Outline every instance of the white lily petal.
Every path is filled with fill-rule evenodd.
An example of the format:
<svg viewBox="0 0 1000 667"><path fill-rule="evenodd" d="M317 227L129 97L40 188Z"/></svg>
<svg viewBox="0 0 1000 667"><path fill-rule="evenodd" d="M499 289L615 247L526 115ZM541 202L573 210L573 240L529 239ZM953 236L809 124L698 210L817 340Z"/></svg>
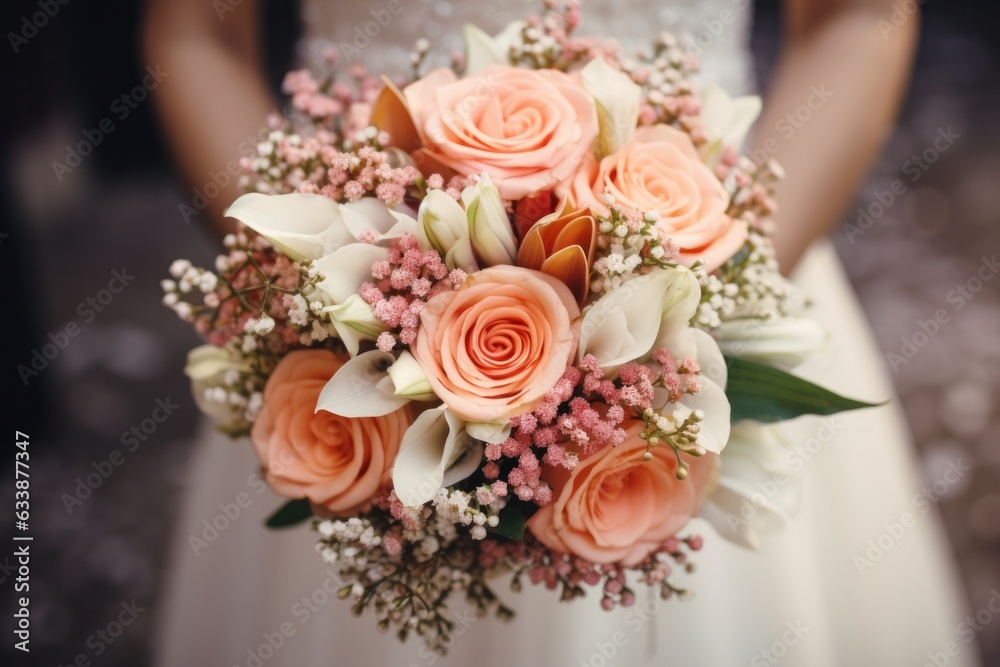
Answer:
<svg viewBox="0 0 1000 667"><path fill-rule="evenodd" d="M259 193L248 193L239 198L227 209L225 216L236 219L268 240L295 260L318 259L355 240L345 226L339 204L322 195L297 193L278 195L266 195Z"/></svg>
<svg viewBox="0 0 1000 667"><path fill-rule="evenodd" d="M484 454L484 445L480 442L472 440L453 463L445 470L442 481L442 487L446 487L457 483L465 479L477 471L482 463L482 459Z"/></svg>
<svg viewBox="0 0 1000 667"><path fill-rule="evenodd" d="M472 24L465 26L466 62L464 76L473 76L486 67L495 64L506 64L492 38L486 33Z"/></svg>
<svg viewBox="0 0 1000 667"><path fill-rule="evenodd" d="M428 401L436 398L423 370L409 351L403 351L396 360L387 370L389 376L393 383L393 392L397 395L404 396L412 400L423 401Z"/></svg>
<svg viewBox="0 0 1000 667"><path fill-rule="evenodd" d="M235 406L225 400L211 400L206 396L207 390L227 386L227 375L233 372L239 373L250 370L250 366L240 356L225 349L206 344L195 348L188 353L184 373L190 378L192 395L198 408L205 414L222 425L234 425L244 421L244 408Z"/></svg>
<svg viewBox="0 0 1000 667"><path fill-rule="evenodd" d="M445 255L445 263L451 269L462 269L466 274L470 275L480 270L471 244L471 239L464 237L448 250Z"/></svg>
<svg viewBox="0 0 1000 667"><path fill-rule="evenodd" d="M727 386L728 378L728 366L716 340L706 332L697 328L693 328L696 350L695 355L701 367L702 377L711 381L724 390Z"/></svg>
<svg viewBox="0 0 1000 667"><path fill-rule="evenodd" d="M323 312L327 313L332 321L339 321L352 327L363 333L375 338L386 329L386 324L375 316L375 309L358 294L352 294L339 305L324 308Z"/></svg>
<svg viewBox="0 0 1000 667"><path fill-rule="evenodd" d="M383 332L387 330L385 323L376 317L372 306L355 293L350 295L343 303L324 309L337 332L339 337L352 357L357 355L361 340L374 340Z"/></svg>
<svg viewBox="0 0 1000 667"><path fill-rule="evenodd" d="M612 67L602 58L594 58L580 72L582 84L595 100L600 128L600 133L597 143L597 158L616 152L624 146L631 138L637 125L641 95L641 88L625 73Z"/></svg>
<svg viewBox="0 0 1000 667"><path fill-rule="evenodd" d="M465 25L466 60L464 76L474 76L483 69L493 64L510 65L509 51L513 45L520 43L522 31L526 24L522 21L515 21L510 24L495 38L491 37L476 26L470 25Z"/></svg>
<svg viewBox="0 0 1000 667"><path fill-rule="evenodd" d="M716 340L706 332L696 327L688 326L665 340L658 340L657 347L667 349L679 360L686 356L692 356L697 360L701 368L702 379L710 380L724 389L727 385L728 373L728 366Z"/></svg>
<svg viewBox="0 0 1000 667"><path fill-rule="evenodd" d="M356 201L341 205L341 212L346 228L355 240L359 240L363 231L372 230L379 234L381 242L400 237L407 233L416 233L416 222L408 216L402 213L394 211L386 206L383 202L373 197L364 197Z"/></svg>
<svg viewBox="0 0 1000 667"><path fill-rule="evenodd" d="M730 446L720 459L722 465L719 485L702 510L703 516L711 522L724 537L744 546L756 549L767 534L781 527L796 511L800 498L799 479L790 473L788 453L792 450L792 442L785 436L782 425L764 425L747 422L733 426Z"/></svg>
<svg viewBox="0 0 1000 667"><path fill-rule="evenodd" d="M325 279L316 286L336 304L345 303L351 296L356 294L363 283L372 279L371 270L374 263L388 258L389 250L379 246L362 243L353 243L315 261L315 265Z"/></svg>
<svg viewBox="0 0 1000 667"><path fill-rule="evenodd" d="M789 517L778 508L765 501L758 504L754 503L749 499L755 497L753 487L743 483L736 482L724 486L720 485L700 510L700 515L713 526L722 537L736 544L755 550L759 549L762 541L766 536L780 531L789 521Z"/></svg>
<svg viewBox="0 0 1000 667"><path fill-rule="evenodd" d="M724 390L718 385L710 380L702 379L701 388L697 393L684 395L676 406L683 412L688 413L700 410L704 412L704 418L699 424L700 429L697 438L697 443L709 452L720 454L726 446L730 438L731 424L730 420L731 408Z"/></svg>
<svg viewBox="0 0 1000 667"><path fill-rule="evenodd" d="M350 360L340 368L323 389L317 401L315 411L324 410L347 418L382 416L394 412L408 403L410 398L395 395L387 370L395 360L392 354L378 350L374 350L359 355Z"/></svg>
<svg viewBox="0 0 1000 667"><path fill-rule="evenodd" d="M654 347L656 349L669 346L663 342L672 337L678 332L690 329L690 320L696 313L701 297L700 286L694 273L680 266L675 286L664 303L663 317Z"/></svg>
<svg viewBox="0 0 1000 667"><path fill-rule="evenodd" d="M509 436L512 429L510 424L472 423L467 423L466 428L467 432L475 439L489 443L496 444L504 442Z"/></svg>
<svg viewBox="0 0 1000 667"><path fill-rule="evenodd" d="M725 392L728 368L715 340L705 332L690 325L657 346L667 348L678 361L687 356L692 356L697 360L702 370L700 377L701 390L694 394L685 394L677 404L667 405L668 393L664 390L657 390L655 406L662 411L677 409L686 415L700 409L705 415L699 426L698 443L708 451L718 454L725 448L730 437L730 420L731 408Z"/></svg>
<svg viewBox="0 0 1000 667"><path fill-rule="evenodd" d="M728 127L733 114L733 100L726 90L713 81L703 87L701 110L701 119L704 125L715 135L721 135L720 128Z"/></svg>
<svg viewBox="0 0 1000 667"><path fill-rule="evenodd" d="M749 318L725 321L714 332L723 354L771 365L786 370L791 370L824 345L828 333L815 321L808 318L784 317L772 320Z"/></svg>
<svg viewBox="0 0 1000 667"><path fill-rule="evenodd" d="M699 149L699 153L703 162L709 167L714 169L721 157L724 146L723 141L719 138L706 140Z"/></svg>
<svg viewBox="0 0 1000 667"><path fill-rule="evenodd" d="M664 323L672 327L674 320L690 319L686 302L691 300L690 291L697 289L697 281L692 282L687 268L658 270L627 282L599 299L585 314L581 327L578 360L591 353L606 371L614 372L627 362L643 358L652 351ZM680 305L671 309L671 304Z"/></svg>
<svg viewBox="0 0 1000 667"><path fill-rule="evenodd" d="M517 243L509 218L498 190L491 182L489 176L484 171L478 183L464 189L461 196L466 209L470 240L480 264L485 267L503 264L514 264L517 256Z"/></svg>
<svg viewBox="0 0 1000 667"><path fill-rule="evenodd" d="M337 338L341 341L351 357L357 356L362 341L374 340L347 323L331 317L331 323L334 327L337 334Z"/></svg>
<svg viewBox="0 0 1000 667"><path fill-rule="evenodd" d="M762 99L758 96L742 96L732 100L733 106L729 124L723 136L723 140L726 144L738 149L742 146L750 129L760 115L762 108Z"/></svg>
<svg viewBox="0 0 1000 667"><path fill-rule="evenodd" d="M728 146L738 149L742 146L751 127L759 116L762 106L760 97L754 96L746 96L732 99L725 90L715 84L708 84L703 91L701 119L709 140L703 146L701 150L702 156L707 164L714 167L723 147Z"/></svg>
<svg viewBox="0 0 1000 667"><path fill-rule="evenodd" d="M234 361L233 356L228 350L209 344L203 344L193 349L188 353L184 370L186 376L195 382L205 381L229 370L249 370L249 365Z"/></svg>
<svg viewBox="0 0 1000 667"><path fill-rule="evenodd" d="M459 203L442 190L430 190L421 202L418 212L417 236L424 250L436 250L442 253L446 252L461 238L468 237L468 223L465 211Z"/></svg>
<svg viewBox="0 0 1000 667"><path fill-rule="evenodd" d="M499 33L494 38L494 43L499 51L503 59L501 64L509 64L509 58L508 53L512 47L523 45L523 30L527 27L527 23L522 20L515 20L510 23Z"/></svg>
<svg viewBox="0 0 1000 667"><path fill-rule="evenodd" d="M393 487L397 496L406 507L418 507L431 500L445 482L445 472L463 455L474 441L465 431L463 422L444 407L440 406L423 412L407 430L404 436L392 470Z"/></svg>

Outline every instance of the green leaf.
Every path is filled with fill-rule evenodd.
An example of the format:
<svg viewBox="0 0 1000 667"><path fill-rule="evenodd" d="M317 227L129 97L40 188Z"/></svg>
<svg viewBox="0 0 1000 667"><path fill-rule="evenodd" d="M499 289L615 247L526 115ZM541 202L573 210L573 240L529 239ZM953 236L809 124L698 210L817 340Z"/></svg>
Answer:
<svg viewBox="0 0 1000 667"><path fill-rule="evenodd" d="M514 497L501 511L499 516L500 520L496 527L487 527L489 531L516 541L522 541L527 521L538 507L532 504Z"/></svg>
<svg viewBox="0 0 1000 667"><path fill-rule="evenodd" d="M729 372L726 393L731 405L731 422L746 419L762 422L772 422L790 419L806 414L829 415L843 411L878 406L886 403L868 403L844 397L805 380L778 369L763 364L726 356Z"/></svg>
<svg viewBox="0 0 1000 667"><path fill-rule="evenodd" d="M266 520L266 526L270 528L281 528L293 526L306 520L312 516L312 510L308 499L303 498L289 501L279 509Z"/></svg>

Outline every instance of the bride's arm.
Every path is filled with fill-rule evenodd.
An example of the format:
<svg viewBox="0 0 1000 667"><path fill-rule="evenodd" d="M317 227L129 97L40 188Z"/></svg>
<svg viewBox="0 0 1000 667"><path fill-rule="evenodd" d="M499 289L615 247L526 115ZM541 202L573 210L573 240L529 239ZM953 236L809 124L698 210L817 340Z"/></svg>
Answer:
<svg viewBox="0 0 1000 667"><path fill-rule="evenodd" d="M777 221L780 232L775 238L779 260L784 271L790 270L813 240L827 233L839 219L891 129L909 73L918 30L917 3L894 0L787 0L785 4L786 28L785 42L755 140L758 150L772 153L787 173L779 187L779 210ZM808 110L796 117L796 110L805 105ZM897 4L899 8L895 23L892 12Z"/></svg>
<svg viewBox="0 0 1000 667"><path fill-rule="evenodd" d="M227 173L227 167L239 154L249 137L255 137L275 104L267 90L262 73L259 5L256 0L243 0L220 16L216 12L216 3L199 0L149 0L144 31L144 51L148 64L159 65L169 74L155 92L155 101L166 135L178 164L190 186L203 192L207 184L213 182L211 174ZM229 183L210 199L201 217L221 233L229 231L232 221L225 220L222 213L239 194L235 176L230 174ZM193 201L185 201L186 205L194 207Z"/></svg>

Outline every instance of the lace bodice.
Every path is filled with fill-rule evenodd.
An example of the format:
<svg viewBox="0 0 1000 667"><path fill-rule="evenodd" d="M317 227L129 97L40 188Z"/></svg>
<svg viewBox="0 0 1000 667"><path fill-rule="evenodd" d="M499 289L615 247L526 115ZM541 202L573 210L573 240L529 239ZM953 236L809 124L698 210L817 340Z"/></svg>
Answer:
<svg viewBox="0 0 1000 667"><path fill-rule="evenodd" d="M405 72L409 66L409 54L418 38L426 38L432 46L433 64L447 65L449 53L463 50L462 26L471 22L490 34L496 34L511 21L539 11L542 4L539 0L502 0L498 2L474 0L374 0L367 2L324 0L307 0L303 7L306 36L300 47L300 58L306 62L318 62L326 45L349 45L356 60L362 60L374 71L390 73ZM701 61L703 78L715 81L734 94L752 90L752 65L748 45L753 6L748 0L583 0L583 23L578 33L616 38L626 53L650 44L664 30L671 32Z"/></svg>

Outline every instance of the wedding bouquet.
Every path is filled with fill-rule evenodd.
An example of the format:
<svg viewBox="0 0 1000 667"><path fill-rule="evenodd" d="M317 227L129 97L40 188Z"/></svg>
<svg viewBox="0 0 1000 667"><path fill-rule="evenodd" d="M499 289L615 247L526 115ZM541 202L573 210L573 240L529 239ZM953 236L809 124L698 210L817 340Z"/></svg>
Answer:
<svg viewBox="0 0 1000 667"><path fill-rule="evenodd" d="M817 387L786 372L824 339L817 325L801 316L802 299L779 274L769 238L779 166L738 157L737 149L761 107L757 98L732 99L716 87L696 88L696 64L665 34L642 56L624 57L616 44L574 35L580 4L548 2L543 14L513 23L495 38L468 26L465 53L448 67L429 69L429 45L418 42L409 82L375 78L357 64L338 79L334 51L321 82L305 69L285 78L295 119L269 119L270 135L243 164L247 191L227 211L240 225L211 271L178 259L164 282L164 301L209 343L191 352L187 368L199 406L233 436L249 435L270 488L291 500L268 520L272 528L311 519L322 559L339 567L343 596L404 638L413 631L442 652L452 638L448 598L458 591L482 613L513 614L493 590L498 575L559 590L564 601L596 588L603 609L632 605L637 585L656 587L664 598L681 593L671 569L691 571L690 553L702 549L703 537L685 532L692 516L703 515L725 536L752 547L758 537L742 506L747 494L726 466L728 441L775 438L757 424L865 406ZM753 465L753 448L742 447L739 459Z"/></svg>

